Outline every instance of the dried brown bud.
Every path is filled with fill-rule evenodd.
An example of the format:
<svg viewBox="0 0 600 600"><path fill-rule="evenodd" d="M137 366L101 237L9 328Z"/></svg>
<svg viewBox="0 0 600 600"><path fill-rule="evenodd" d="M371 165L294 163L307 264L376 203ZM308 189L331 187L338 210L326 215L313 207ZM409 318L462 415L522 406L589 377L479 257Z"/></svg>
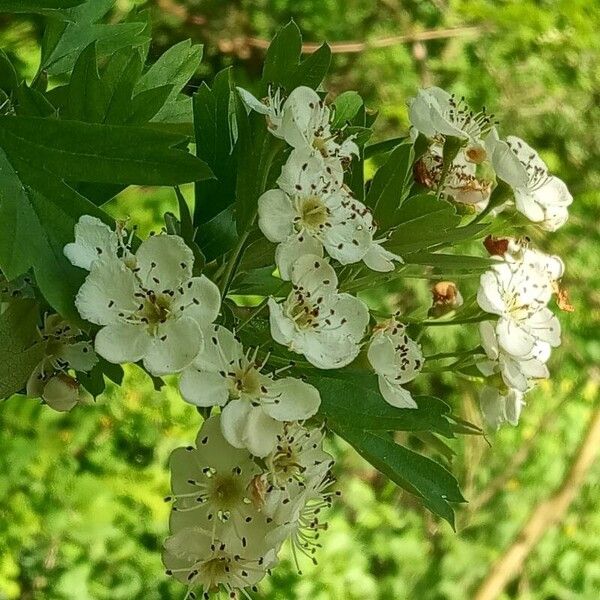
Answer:
<svg viewBox="0 0 600 600"><path fill-rule="evenodd" d="M450 281L440 281L435 284L432 289L433 305L436 306L443 306L453 308L460 307L463 303L463 298L455 283Z"/></svg>
<svg viewBox="0 0 600 600"><path fill-rule="evenodd" d="M507 251L509 247L509 240L505 238L495 238L489 234L485 239L483 243L486 249L491 256L503 256Z"/></svg>
<svg viewBox="0 0 600 600"><path fill-rule="evenodd" d="M570 301L569 294L566 288L560 287L558 284L555 291L556 293L556 303L560 310L567 312L574 312L575 308Z"/></svg>

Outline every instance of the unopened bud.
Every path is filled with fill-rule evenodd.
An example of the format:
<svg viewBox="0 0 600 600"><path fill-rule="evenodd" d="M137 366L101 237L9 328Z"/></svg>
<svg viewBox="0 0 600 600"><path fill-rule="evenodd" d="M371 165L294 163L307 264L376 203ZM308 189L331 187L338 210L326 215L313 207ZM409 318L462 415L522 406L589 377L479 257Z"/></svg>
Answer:
<svg viewBox="0 0 600 600"><path fill-rule="evenodd" d="M432 289L432 294L433 304L429 312L431 316L437 317L446 314L446 313L459 307L463 304L464 300L458 288L454 282L448 281L440 281L435 284Z"/></svg>

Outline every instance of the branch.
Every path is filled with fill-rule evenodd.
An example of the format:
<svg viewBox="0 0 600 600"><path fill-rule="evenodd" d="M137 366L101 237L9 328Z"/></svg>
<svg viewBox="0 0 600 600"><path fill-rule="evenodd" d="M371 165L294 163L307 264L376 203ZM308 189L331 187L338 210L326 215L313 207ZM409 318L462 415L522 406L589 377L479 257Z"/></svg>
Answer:
<svg viewBox="0 0 600 600"><path fill-rule="evenodd" d="M496 562L474 596L474 600L496 600L510 581L520 572L526 559L547 530L557 522L561 520L583 484L586 476L600 450L600 409L596 409L591 416L587 431L582 440L569 471L558 490L550 497L537 506L514 542Z"/></svg>
<svg viewBox="0 0 600 600"><path fill-rule="evenodd" d="M369 49L382 48L408 43L419 42L438 39L445 39L457 37L474 36L478 36L490 28L482 26L470 26L466 27L461 27L429 30L403 35L387 37L371 40L366 42L354 41L346 41L331 43L330 46L332 53L359 53ZM250 37L246 37L246 43L250 46L265 50L269 47L270 41L262 38ZM310 42L302 44L302 53L311 53L317 50L320 46L320 44Z"/></svg>

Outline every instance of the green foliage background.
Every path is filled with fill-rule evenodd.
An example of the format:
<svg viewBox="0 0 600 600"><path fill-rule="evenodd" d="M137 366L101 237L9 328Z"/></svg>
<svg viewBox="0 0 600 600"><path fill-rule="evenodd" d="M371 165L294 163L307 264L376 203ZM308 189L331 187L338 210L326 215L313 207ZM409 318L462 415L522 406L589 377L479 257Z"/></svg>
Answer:
<svg viewBox="0 0 600 600"><path fill-rule="evenodd" d="M506 480L483 507L458 509L458 534L422 510L411 497L385 481L340 442L332 440L343 497L332 512L317 566L303 564L304 577L298 576L288 557L263 586L258 598L303 600L416 598L458 600L468 599L495 559L516 535L532 508L561 482L600 392L600 173L597 167L600 156L600 3L596 0L294 0L161 0L151 3L118 0L116 10L125 13L135 4L149 6L155 32L151 55L156 57L177 41L189 37L205 43L205 57L195 76L195 86L225 65L235 65L240 80L254 81L260 73L262 51L244 42L246 35L269 39L279 25L294 17L308 41L367 41L432 29L475 26L479 30L457 37L335 55L328 86L334 94L347 89L360 90L369 105L379 109L378 135L389 137L407 130L405 101L419 85L438 84L496 112L505 132L526 138L569 185L575 196L570 224L542 241L546 250L563 255L567 264L566 284L577 312L561 314L565 342L551 359L552 379L530 395L521 425L484 438L463 438L453 443L455 469L466 497L476 503L493 479L504 472ZM121 390L112 387L95 403L63 416L16 396L0 407L0 600L156 600L182 597L181 587L163 576L159 549L166 532L168 508L161 500L168 490L167 458L172 448L192 441L200 418L170 390L154 391L150 381L132 367ZM505 591L504 598L575 600L597 598L600 582L600 465L596 465L563 522L549 530L527 561L523 574ZM112 205L112 213L140 222L144 234L158 225L163 211L176 209L172 191L140 188L123 193ZM18 60L23 74L32 73L36 64L40 22L29 18L0 18L0 46ZM479 423L473 387L448 375L429 383L465 417ZM403 289L392 286L377 300L390 309L429 301L425 282ZM474 346L474 328L437 334L440 353L460 342ZM530 450L521 465L514 462L524 445Z"/></svg>

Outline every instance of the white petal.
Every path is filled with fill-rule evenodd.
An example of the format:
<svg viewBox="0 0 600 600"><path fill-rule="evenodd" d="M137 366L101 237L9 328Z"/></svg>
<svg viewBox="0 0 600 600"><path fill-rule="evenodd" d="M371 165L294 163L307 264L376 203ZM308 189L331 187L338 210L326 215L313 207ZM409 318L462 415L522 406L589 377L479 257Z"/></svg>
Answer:
<svg viewBox="0 0 600 600"><path fill-rule="evenodd" d="M417 96L409 100L409 120L413 127L427 137L433 137L436 133L436 131L432 125L430 117L430 99L425 90L420 90L417 95Z"/></svg>
<svg viewBox="0 0 600 600"><path fill-rule="evenodd" d="M204 371L199 371L192 367L188 367L182 373L179 384L179 389L184 400L191 404L202 407L219 406L224 406L229 398L228 382L226 378L217 373Z"/></svg>
<svg viewBox="0 0 600 600"><path fill-rule="evenodd" d="M271 111L270 111L269 107L256 98L248 91L240 87L235 87L245 105L250 109L264 115L268 115Z"/></svg>
<svg viewBox="0 0 600 600"><path fill-rule="evenodd" d="M287 346L289 346L295 335L295 325L284 313L282 306L273 299L271 297L268 301L270 328L272 338L278 343Z"/></svg>
<svg viewBox="0 0 600 600"><path fill-rule="evenodd" d="M370 315L368 308L364 302L358 298L349 294L343 293L336 296L336 299L327 306L336 312L331 317L332 327L337 329L340 335L348 335L357 342L361 340L369 323Z"/></svg>
<svg viewBox="0 0 600 600"><path fill-rule="evenodd" d="M325 369L333 369L340 368L349 364L355 359L360 350L360 345L348 336L341 336L333 333L329 333L314 331L306 331L300 333L294 341L293 349L298 352L304 355L311 364L318 368Z"/></svg>
<svg viewBox="0 0 600 600"><path fill-rule="evenodd" d="M301 236L291 235L285 241L278 245L275 251L275 261L282 279L287 281L291 279L293 264L302 256L309 254L319 257L323 257L323 251L322 244L315 238L307 234Z"/></svg>
<svg viewBox="0 0 600 600"><path fill-rule="evenodd" d="M197 370L211 371L217 373L223 370L228 370L232 361L236 361L242 358L244 354L243 348L240 342L235 338L234 334L223 326L218 325L204 328L202 330L204 341L203 347L195 359L193 363Z"/></svg>
<svg viewBox="0 0 600 600"><path fill-rule="evenodd" d="M497 360L499 355L499 348L495 329L496 325L493 321L484 321L479 324L479 329L481 338L481 342L485 352L489 359L493 361Z"/></svg>
<svg viewBox="0 0 600 600"><path fill-rule="evenodd" d="M111 363L119 364L128 362L135 363L142 359L148 351L151 343L151 339L146 326L142 324L134 324L122 322L118 322L103 327L97 334L95 340L95 348L97 353Z"/></svg>
<svg viewBox="0 0 600 600"><path fill-rule="evenodd" d="M493 128L485 140L485 147L497 176L513 188L523 188L527 186L529 178L526 170L521 162L515 153L505 141L499 139L497 131Z"/></svg>
<svg viewBox="0 0 600 600"><path fill-rule="evenodd" d="M278 436L283 432L283 424L267 415L261 407L255 407L250 410L244 429L244 446L254 455L261 458L266 456L275 448Z"/></svg>
<svg viewBox="0 0 600 600"><path fill-rule="evenodd" d="M418 407L409 391L389 380L385 377L379 375L378 379L380 392L384 398L389 404L398 408L406 408L410 409Z"/></svg>
<svg viewBox="0 0 600 600"><path fill-rule="evenodd" d="M334 269L327 261L316 255L304 255L295 262L292 268L292 279L293 283L299 286L316 298L320 295L327 295L336 289L338 281L337 276Z"/></svg>
<svg viewBox="0 0 600 600"><path fill-rule="evenodd" d="M92 263L91 270L82 286L77 293L75 304L82 318L99 325L105 325L119 320L119 313L126 314L136 310L139 302L133 297L138 288L134 274L120 261L116 260L99 260Z"/></svg>
<svg viewBox="0 0 600 600"><path fill-rule="evenodd" d="M200 328L194 319L185 316L177 319L169 319L165 323L159 324L156 335L152 338L152 342L144 358L144 366L153 376L160 376L181 371L191 363L201 349L203 340Z"/></svg>
<svg viewBox="0 0 600 600"><path fill-rule="evenodd" d="M201 328L211 324L217 317L219 313L221 304L221 298L219 288L209 279L203 275L199 277L193 277L186 282L176 291L175 300L172 309L176 315L180 315L193 318Z"/></svg>
<svg viewBox="0 0 600 600"><path fill-rule="evenodd" d="M312 149L308 147L302 147L293 150L282 168L281 173L277 181L277 185L291 197L295 196L315 193L319 195L323 192L326 187L324 179L323 180L325 167L322 157L314 153Z"/></svg>
<svg viewBox="0 0 600 600"><path fill-rule="evenodd" d="M244 400L232 400L222 410L220 419L221 429L223 435L227 442L236 448L245 448L245 427L248 421L252 407L250 403Z"/></svg>
<svg viewBox="0 0 600 600"><path fill-rule="evenodd" d="M501 424L505 422L506 418L506 409L505 399L501 397L497 389L486 386L480 393L480 407L484 418L489 425L495 429L499 428Z"/></svg>
<svg viewBox="0 0 600 600"><path fill-rule="evenodd" d="M544 220L545 212L543 208L536 200L535 195L526 188L518 188L514 190L515 204L517 210L527 217L531 222L540 222Z"/></svg>
<svg viewBox="0 0 600 600"><path fill-rule="evenodd" d="M535 313L528 319L527 324L536 339L547 343L553 347L559 346L561 342L561 328L558 320L548 308L543 308Z"/></svg>
<svg viewBox="0 0 600 600"><path fill-rule="evenodd" d="M56 411L63 412L69 411L78 403L80 392L79 385L74 379L56 376L50 379L44 386L42 397L47 404Z"/></svg>
<svg viewBox="0 0 600 600"><path fill-rule="evenodd" d="M192 251L185 243L181 237L174 235L161 234L146 239L140 246L135 255L139 276L145 287L158 292L165 290L175 290L192 277L194 258Z"/></svg>
<svg viewBox="0 0 600 600"><path fill-rule="evenodd" d="M367 267L378 272L389 272L394 270L395 266L393 261L403 262L401 257L385 249L381 244L381 242L373 241L369 248L369 249L362 259Z"/></svg>
<svg viewBox="0 0 600 600"><path fill-rule="evenodd" d="M510 319L500 318L496 327L496 331L499 345L507 353L517 357L525 357L531 352L534 346L535 339L528 329L521 324Z"/></svg>
<svg viewBox="0 0 600 600"><path fill-rule="evenodd" d="M391 377L395 376L397 369L395 360L396 356L395 348L393 343L389 336L385 335L375 335L368 348L367 355L368 359L375 372L380 375L386 375Z"/></svg>
<svg viewBox="0 0 600 600"><path fill-rule="evenodd" d="M67 244L64 248L64 253L68 260L75 266L89 270L93 261L99 258L105 258L116 257L118 242L116 233L110 229L110 227L97 218L89 215L82 215L75 227L75 242Z"/></svg>
<svg viewBox="0 0 600 600"><path fill-rule="evenodd" d="M98 361L97 357L90 342L83 341L70 344L64 343L55 357L69 364L68 367L78 371L89 372Z"/></svg>
<svg viewBox="0 0 600 600"><path fill-rule="evenodd" d="M498 281L498 276L497 272L493 270L489 270L481 275L477 296L477 301L482 310L494 314L502 315L506 309L506 305L501 293Z"/></svg>
<svg viewBox="0 0 600 600"><path fill-rule="evenodd" d="M507 395L505 401L505 410L506 420L511 424L515 426L518 424L519 419L522 409L525 404L523 400L523 394L520 390L511 389Z"/></svg>
<svg viewBox="0 0 600 600"><path fill-rule="evenodd" d="M259 227L264 235L272 242L284 242L293 232L293 221L296 215L292 202L285 192L279 189L272 189L261 195L258 201L258 221Z"/></svg>
<svg viewBox="0 0 600 600"><path fill-rule="evenodd" d="M325 229L322 235L322 240L328 254L337 260L343 265L350 264L363 260L367 252L371 249L373 241L372 233L367 223L364 219L356 218L351 218L352 211L345 211L340 208L335 211L339 216L331 220L332 226Z"/></svg>
<svg viewBox="0 0 600 600"><path fill-rule="evenodd" d="M271 417L279 421L290 421L303 420L314 416L318 410L321 401L319 391L311 385L295 378L288 377L286 378L274 381L268 385L268 392L270 397L275 396L275 400L263 405L264 412Z"/></svg>

